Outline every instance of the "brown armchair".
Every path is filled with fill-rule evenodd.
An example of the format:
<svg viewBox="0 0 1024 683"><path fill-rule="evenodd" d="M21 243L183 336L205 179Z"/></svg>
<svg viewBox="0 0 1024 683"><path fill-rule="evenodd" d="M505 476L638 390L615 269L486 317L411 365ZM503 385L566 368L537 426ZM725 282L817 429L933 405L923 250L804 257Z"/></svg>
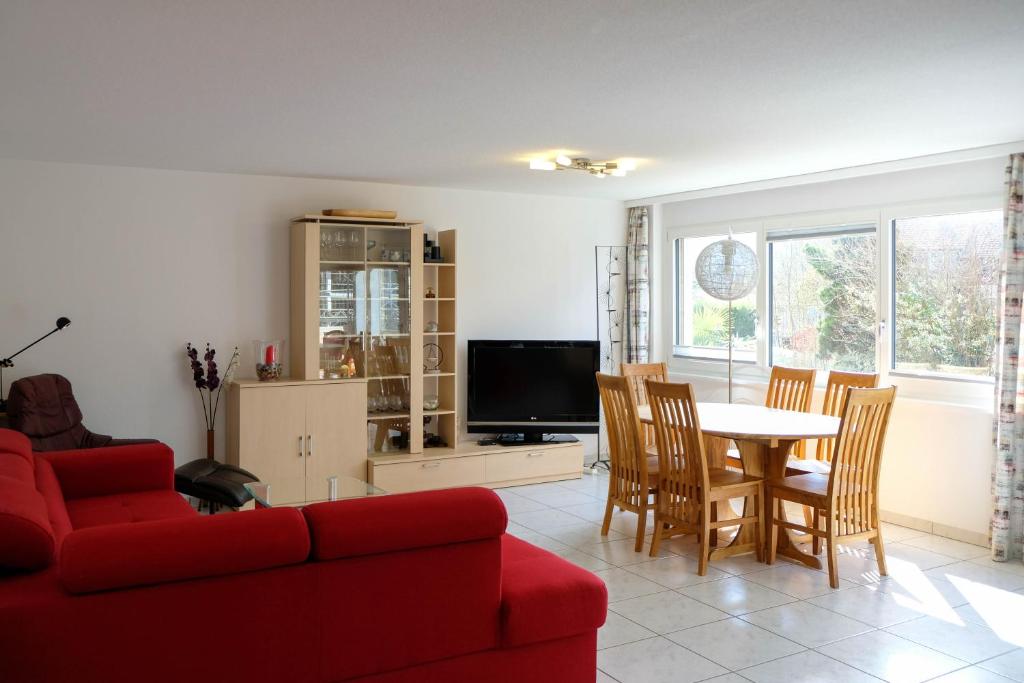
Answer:
<svg viewBox="0 0 1024 683"><path fill-rule="evenodd" d="M93 433L82 424L83 416L73 394L71 384L65 377L57 374L44 374L23 378L13 383L10 390L7 408L10 427L29 436L34 451L50 451L82 449L155 442L151 439L116 439L111 436Z"/></svg>

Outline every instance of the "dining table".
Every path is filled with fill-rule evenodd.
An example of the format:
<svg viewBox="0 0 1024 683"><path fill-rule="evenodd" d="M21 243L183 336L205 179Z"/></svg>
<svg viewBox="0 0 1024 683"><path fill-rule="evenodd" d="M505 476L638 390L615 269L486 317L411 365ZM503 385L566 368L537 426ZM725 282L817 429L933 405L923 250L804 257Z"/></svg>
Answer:
<svg viewBox="0 0 1024 683"><path fill-rule="evenodd" d="M802 440L837 437L840 422L839 418L821 414L784 410L749 404L697 402L697 413L704 440L708 466L724 468L730 441L736 443L745 473L768 481L786 476L786 468L793 446ZM781 555L816 569L822 569L821 560L812 554L801 551L787 529L783 528L778 534L777 555ZM765 558L771 538L770 527L774 519L770 500L766 496L763 502L764 540ZM729 543L736 545L754 542L754 531L745 524ZM637 406L640 422L653 426L650 405ZM719 520L736 516L726 500L719 509ZM743 506L751 503L746 499Z"/></svg>

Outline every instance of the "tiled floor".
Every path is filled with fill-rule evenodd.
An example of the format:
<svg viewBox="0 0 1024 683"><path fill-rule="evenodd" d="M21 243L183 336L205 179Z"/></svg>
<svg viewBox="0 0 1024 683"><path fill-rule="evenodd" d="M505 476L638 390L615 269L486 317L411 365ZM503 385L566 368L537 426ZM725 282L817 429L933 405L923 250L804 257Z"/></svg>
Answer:
<svg viewBox="0 0 1024 683"><path fill-rule="evenodd" d="M676 538L662 544L658 559L649 558L650 522L643 554L633 550L637 516L617 511L608 537L599 536L608 478L588 475L577 481L516 487L498 491L510 514L509 532L597 573L608 585L610 603L607 624L599 631L598 683L681 683L706 680L724 683L743 681L940 681L944 683L1005 683L1024 680L1024 565L991 563L987 549L888 524L883 526L889 577L880 577L868 543L840 547L840 590L830 589L826 574L781 560L771 568L746 555L712 562L706 577L697 576L694 537Z"/></svg>

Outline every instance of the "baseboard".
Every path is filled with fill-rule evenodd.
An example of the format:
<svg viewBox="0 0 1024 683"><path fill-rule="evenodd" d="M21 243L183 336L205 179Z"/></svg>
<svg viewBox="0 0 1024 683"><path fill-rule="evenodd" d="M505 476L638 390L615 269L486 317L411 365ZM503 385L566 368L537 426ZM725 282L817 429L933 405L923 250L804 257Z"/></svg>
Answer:
<svg viewBox="0 0 1024 683"><path fill-rule="evenodd" d="M958 528L890 511L880 510L879 515L883 521L963 542L987 548L990 544L988 534Z"/></svg>

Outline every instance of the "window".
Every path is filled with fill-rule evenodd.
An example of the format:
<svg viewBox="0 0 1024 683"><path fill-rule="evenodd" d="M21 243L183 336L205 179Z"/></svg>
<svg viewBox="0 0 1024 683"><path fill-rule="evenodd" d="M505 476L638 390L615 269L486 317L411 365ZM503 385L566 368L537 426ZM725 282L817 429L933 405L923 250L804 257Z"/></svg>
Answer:
<svg viewBox="0 0 1024 683"><path fill-rule="evenodd" d="M770 364L817 368L823 370L875 371L877 363L878 296L877 239L874 224L772 232L767 234L769 248Z"/></svg>
<svg viewBox="0 0 1024 683"><path fill-rule="evenodd" d="M912 373L991 377L995 344L999 277L1002 248L1002 212L998 210L895 219L893 223L893 289L892 370Z"/></svg>
<svg viewBox="0 0 1024 683"><path fill-rule="evenodd" d="M728 238L727 234L680 238L675 241L676 282L675 286L676 318L674 343L676 355L704 358L723 359L727 357L728 341L728 302L715 299L701 289L695 277L695 264L698 256L704 248L717 241ZM756 361L756 289L746 296L732 302L733 328L733 351L735 360ZM732 237L757 251L757 233L737 233Z"/></svg>

